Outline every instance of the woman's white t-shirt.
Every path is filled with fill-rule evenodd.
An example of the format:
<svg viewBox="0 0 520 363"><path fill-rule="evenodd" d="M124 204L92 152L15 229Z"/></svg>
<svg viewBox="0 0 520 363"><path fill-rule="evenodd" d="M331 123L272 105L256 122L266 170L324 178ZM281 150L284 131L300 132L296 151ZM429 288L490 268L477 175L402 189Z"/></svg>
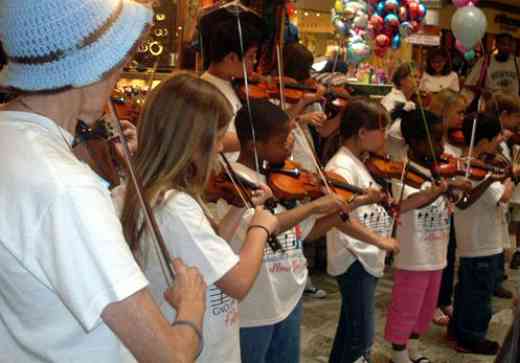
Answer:
<svg viewBox="0 0 520 363"><path fill-rule="evenodd" d="M303 254L302 245L304 239L310 232L314 224L315 218L307 218L306 220L277 236L277 237L285 252L275 252L266 244L263 261L257 279L247 295L239 304L240 318L240 326L245 328L269 325L275 324L285 319L292 312L302 296L308 273L306 259ZM245 213L236 232L230 243L234 251L238 252L242 248L250 221L254 213L254 209L248 209ZM243 177L255 182L266 183L265 177L256 173L242 164L232 163L233 170ZM225 215L229 209L229 205L221 199L217 204L219 217ZM282 205L276 205L275 214L280 214L286 210Z"/></svg>
<svg viewBox="0 0 520 363"><path fill-rule="evenodd" d="M343 274L357 260L361 263L367 272L374 276L379 277L383 275L385 256L385 251L377 247L349 236L334 228L327 233L327 269L329 274L336 276ZM336 173L346 179L348 183L363 188L375 188L379 187L361 161L346 147L342 146L328 163L325 170ZM392 220L382 206L375 204L358 207L349 216L354 218L374 232L382 236L389 237L391 233Z"/></svg>
<svg viewBox="0 0 520 363"><path fill-rule="evenodd" d="M228 243L216 234L199 204L188 194L172 190L168 192L163 203L154 209L156 218L160 229L165 238L169 252L174 257L181 258L186 265L197 267L207 283L207 305L203 323L204 349L197 362L240 362L239 321L238 304L237 300L227 295L214 284L219 280L239 262L239 257L233 252ZM141 241L141 248L144 272L150 283L150 289L163 314L168 321L174 321L176 314L175 310L164 300L163 293L168 287L162 271L160 261L153 240L148 233Z"/></svg>
<svg viewBox="0 0 520 363"><path fill-rule="evenodd" d="M502 183L498 182L493 182L477 201L465 210L455 208L454 219L457 243L457 250L460 257L476 257L489 256L501 253L503 251L502 242L499 240L502 233L502 226L505 222L505 216L500 206L500 199L504 191L504 187ZM473 182L475 187L479 183Z"/></svg>
<svg viewBox="0 0 520 363"><path fill-rule="evenodd" d="M453 72L449 73L448 75L434 76L431 75L426 72L424 72L420 82L419 89L425 91L432 93L437 93L445 89L449 89L455 92L459 92L460 88L459 79L457 73Z"/></svg>
<svg viewBox="0 0 520 363"><path fill-rule="evenodd" d="M399 269L415 271L434 271L443 269L446 265L447 261L447 248L449 239L450 227L449 208L447 199L443 194L430 204L419 209L411 210L401 214L397 230L397 238L400 244L400 252L394 256L394 266ZM403 192L404 199L414 194L431 187L431 182L424 182L420 189L405 185ZM400 197L402 188L402 184L398 181L393 181L393 195ZM416 168L426 175L431 176L430 171L414 163L410 163Z"/></svg>

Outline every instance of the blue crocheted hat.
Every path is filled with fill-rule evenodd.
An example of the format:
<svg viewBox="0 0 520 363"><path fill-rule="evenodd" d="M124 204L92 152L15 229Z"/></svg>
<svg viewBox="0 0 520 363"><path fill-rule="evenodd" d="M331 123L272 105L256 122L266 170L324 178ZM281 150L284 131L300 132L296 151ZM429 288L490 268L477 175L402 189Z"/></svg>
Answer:
<svg viewBox="0 0 520 363"><path fill-rule="evenodd" d="M58 89L69 86L76 87L86 86L102 79L105 74L123 61L128 53L141 36L146 27L152 20L153 11L144 5L128 0L0 0L0 39L8 58L8 63L0 73L0 86L26 91L41 91Z"/></svg>

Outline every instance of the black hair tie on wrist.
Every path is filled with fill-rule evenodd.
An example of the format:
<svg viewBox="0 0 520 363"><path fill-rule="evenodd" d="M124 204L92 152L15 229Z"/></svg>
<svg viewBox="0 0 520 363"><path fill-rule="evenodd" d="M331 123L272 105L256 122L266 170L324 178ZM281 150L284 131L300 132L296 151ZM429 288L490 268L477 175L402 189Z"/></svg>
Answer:
<svg viewBox="0 0 520 363"><path fill-rule="evenodd" d="M248 233L251 229L255 228L259 228L265 231L267 235L267 242L272 250L275 252L279 251L283 252L283 249L278 239L274 236L271 233L265 226L261 225L258 225L254 224L256 225L250 225L248 228L246 233Z"/></svg>

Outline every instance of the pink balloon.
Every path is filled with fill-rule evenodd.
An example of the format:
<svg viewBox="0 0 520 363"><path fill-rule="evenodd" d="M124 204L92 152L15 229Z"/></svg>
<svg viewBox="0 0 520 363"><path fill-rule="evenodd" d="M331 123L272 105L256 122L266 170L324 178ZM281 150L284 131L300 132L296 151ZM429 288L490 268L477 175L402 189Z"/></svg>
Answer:
<svg viewBox="0 0 520 363"><path fill-rule="evenodd" d="M468 48L467 50L462 43L458 40L456 40L456 42L455 46L457 50L463 54L466 54L464 53L468 52Z"/></svg>
<svg viewBox="0 0 520 363"><path fill-rule="evenodd" d="M477 5L479 1L480 0L452 0L454 5L458 8L466 6L470 6Z"/></svg>

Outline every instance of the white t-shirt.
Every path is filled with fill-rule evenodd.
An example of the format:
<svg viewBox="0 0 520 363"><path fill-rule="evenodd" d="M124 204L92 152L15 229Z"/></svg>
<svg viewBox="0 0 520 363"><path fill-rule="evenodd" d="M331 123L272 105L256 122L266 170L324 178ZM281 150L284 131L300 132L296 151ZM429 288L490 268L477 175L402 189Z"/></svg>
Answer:
<svg viewBox="0 0 520 363"><path fill-rule="evenodd" d="M499 240L502 233L502 224L506 223L504 214L502 209L499 205L499 201L504 191L504 186L499 182L494 182L489 187L477 201L467 209L463 210L455 208L454 219L457 242L457 250L460 257L476 257L489 256L501 253L503 251L502 242ZM478 184L473 182L474 186Z"/></svg>
<svg viewBox="0 0 520 363"><path fill-rule="evenodd" d="M400 243L400 252L395 255L394 266L399 269L415 271L430 271L441 270L446 266L447 258L447 248L449 239L450 227L448 200L443 194L430 204L422 208L411 210L401 214L399 224L397 228L397 238ZM431 187L431 182L426 182L418 189L405 185L403 193L404 200L411 195ZM402 184L398 181L393 181L393 195L400 199ZM431 172L415 163L410 163L416 168L426 175L431 176Z"/></svg>
<svg viewBox="0 0 520 363"><path fill-rule="evenodd" d="M0 199L4 207L0 220L0 362L120 362L121 342L102 321L101 314L108 304L122 300L147 287L147 282L127 245L109 193L89 167L75 158L69 147L72 136L49 119L32 113L5 111L0 113L0 155L2 167L0 171Z"/></svg>
<svg viewBox="0 0 520 363"><path fill-rule="evenodd" d="M315 170L315 165L310 156L308 152L312 152L316 155L315 147L310 129L308 125L300 125L300 128L296 128L292 131L295 138L294 146L292 153L293 160L301 164L302 168L311 171ZM316 102L306 107L305 113L310 112L323 112L321 105Z"/></svg>
<svg viewBox="0 0 520 363"><path fill-rule="evenodd" d="M510 94L515 95L519 95L519 83L517 71L515 65L514 57L510 56L507 62L498 62L495 58L495 56L491 56L491 60L487 72L485 87L491 91L501 90ZM477 85L481 74L481 68L485 58L483 56L475 65L472 69L465 83L467 85ZM517 63L520 68L520 61L517 57Z"/></svg>
<svg viewBox="0 0 520 363"><path fill-rule="evenodd" d="M233 115L235 116L238 111L242 108L242 104L240 100L232 86L230 82L220 78L213 75L208 72L206 72L201 75L201 79L205 80L212 84L220 90L224 95L230 103L232 107ZM227 132L236 134L235 117L233 118L229 124ZM239 152L233 152L229 153L226 153L226 157L227 157L229 161L236 161L239 156Z"/></svg>
<svg viewBox="0 0 520 363"><path fill-rule="evenodd" d="M327 265L328 273L335 276L345 273L352 264L357 260L361 263L367 272L377 277L383 276L385 257L385 251L377 247L346 235L334 227L327 234ZM364 165L348 148L343 145L327 164L325 170L336 173L346 179L348 183L363 188L373 187L377 189L378 185L373 179ZM350 214L350 218L354 218L374 232L382 236L389 237L391 233L392 220L383 207L375 204L358 207Z"/></svg>
<svg viewBox="0 0 520 363"><path fill-rule="evenodd" d="M444 153L445 153L454 157L461 157L463 152L461 148L452 144L448 142L445 142L444 145Z"/></svg>
<svg viewBox="0 0 520 363"><path fill-rule="evenodd" d="M306 260L303 254L302 247L303 240L310 232L314 224L315 218L309 218L301 223L277 236L279 241L285 251L274 253L267 243L265 248L263 262L256 280L248 295L239 303L240 319L240 327L255 327L275 324L285 319L293 310L302 297L308 273ZM239 227L230 243L234 251L238 252L242 247L250 221L254 213L254 209L249 209L244 215ZM242 176L252 181L266 183L263 175L258 176L254 171L241 164L233 163L233 169ZM217 203L219 216L225 215L230 207L222 200ZM274 213L279 214L286 210L283 206L277 205Z"/></svg>
<svg viewBox="0 0 520 363"><path fill-rule="evenodd" d="M450 89L455 92L459 92L460 90L458 75L454 72L449 73L448 75L434 76L431 75L426 72L424 72L420 82L419 88L424 91L432 93L437 93L445 89Z"/></svg>
<svg viewBox="0 0 520 363"><path fill-rule="evenodd" d="M211 226L201 207L192 197L185 193L171 190L166 194L164 203L155 208L154 212L160 229L166 241L168 250L173 257L181 258L186 265L197 267L208 285L207 294L207 308L204 316L203 333L205 345L202 353L197 362L240 362L239 325L238 304L237 300L228 296L214 284L219 280L239 262L239 258L231 249L228 243L217 235ZM176 311L164 300L163 294L168 286L162 271L159 258L151 235L146 234L141 243L141 248L144 272L150 283L150 289L165 318L169 321L175 320Z"/></svg>
<svg viewBox="0 0 520 363"><path fill-rule="evenodd" d="M407 146L402 135L401 128L401 119L396 119L388 129L385 138L385 142L386 152L390 155L392 159L398 161L405 160L407 151ZM392 112L398 103L404 103L406 111L415 109L415 104L412 102L407 100L403 92L396 88L392 88L391 92L382 98L381 103L390 114Z"/></svg>

